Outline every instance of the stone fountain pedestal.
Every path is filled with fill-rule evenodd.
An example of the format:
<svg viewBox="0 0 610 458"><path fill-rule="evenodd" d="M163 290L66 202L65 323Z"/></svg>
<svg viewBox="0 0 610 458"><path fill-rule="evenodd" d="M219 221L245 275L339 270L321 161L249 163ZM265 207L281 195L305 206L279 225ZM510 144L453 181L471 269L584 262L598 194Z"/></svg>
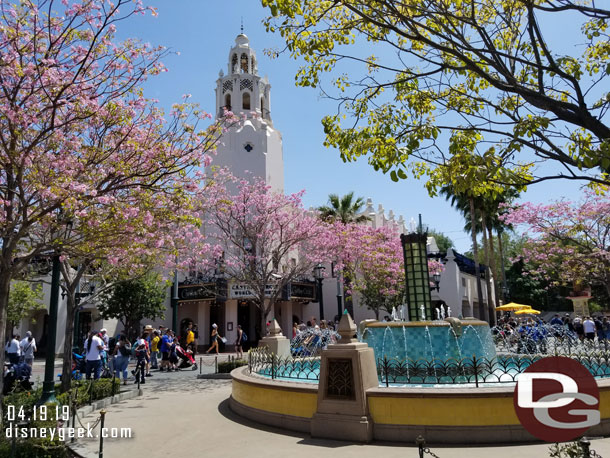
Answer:
<svg viewBox="0 0 610 458"><path fill-rule="evenodd" d="M316 437L362 442L370 442L373 438L373 423L369 413L366 393L368 389L378 387L378 380L373 349L366 344L359 342L354 336L356 332L356 326L350 315L346 313L342 316L338 330L341 337L340 341L336 344L329 345L327 350L322 350L317 405L317 410L311 421L311 436Z"/></svg>
<svg viewBox="0 0 610 458"><path fill-rule="evenodd" d="M291 355L290 348L290 340L282 334L282 331L276 319L273 319L269 328L269 335L266 336L259 341L259 347L266 346L269 350L269 352L275 355L279 358L286 358Z"/></svg>

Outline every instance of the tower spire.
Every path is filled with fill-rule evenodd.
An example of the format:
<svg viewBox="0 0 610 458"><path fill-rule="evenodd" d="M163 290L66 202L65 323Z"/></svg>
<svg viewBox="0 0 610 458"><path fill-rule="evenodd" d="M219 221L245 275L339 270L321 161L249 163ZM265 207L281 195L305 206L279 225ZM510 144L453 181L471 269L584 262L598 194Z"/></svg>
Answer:
<svg viewBox="0 0 610 458"><path fill-rule="evenodd" d="M241 18L241 33L242 35L244 31L243 22L243 15Z"/></svg>

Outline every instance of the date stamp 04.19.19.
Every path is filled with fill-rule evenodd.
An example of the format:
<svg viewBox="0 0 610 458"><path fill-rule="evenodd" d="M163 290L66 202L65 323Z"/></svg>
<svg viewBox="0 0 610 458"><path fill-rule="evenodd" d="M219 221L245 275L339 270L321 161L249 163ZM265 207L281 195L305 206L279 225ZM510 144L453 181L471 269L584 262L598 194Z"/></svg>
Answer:
<svg viewBox="0 0 610 458"><path fill-rule="evenodd" d="M77 427L73 425L68 427L71 415L70 407L66 405L45 405L35 406L32 410L27 412L22 406L8 405L6 409L6 426L4 430L6 439L48 438L52 440L56 438L62 441L75 438L127 438L131 438L131 428L96 428L97 424L85 423Z"/></svg>

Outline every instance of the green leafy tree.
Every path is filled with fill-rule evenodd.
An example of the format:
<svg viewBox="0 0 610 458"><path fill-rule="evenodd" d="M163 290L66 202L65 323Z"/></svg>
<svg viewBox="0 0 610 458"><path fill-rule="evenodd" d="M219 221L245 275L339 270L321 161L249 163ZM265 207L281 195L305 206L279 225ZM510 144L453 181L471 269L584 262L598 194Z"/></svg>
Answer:
<svg viewBox="0 0 610 458"><path fill-rule="evenodd" d="M434 237L437 245L441 253L445 253L454 246L453 241L447 236L441 232L433 229L428 231L428 236Z"/></svg>
<svg viewBox="0 0 610 458"><path fill-rule="evenodd" d="M305 61L296 74L296 85L322 87L327 73L334 88L323 87L323 92L341 104L337 114L323 118L327 145L339 148L342 159L349 162L365 156L375 169L391 173L392 180L428 175L431 193L448 182L437 178L448 167L455 172L465 164L471 169L469 183L498 183L522 185L560 178L610 185L610 128L607 115L610 103L607 91L610 68L609 26L610 10L605 2L589 0L502 0L355 0L345 1L309 0L261 0L272 12L266 23L268 30L280 33L291 56ZM564 34L559 41L551 42L547 30L565 23L576 33ZM553 162L560 167L546 167L544 162Z"/></svg>
<svg viewBox="0 0 610 458"><path fill-rule="evenodd" d="M42 285L26 281L11 281L7 311L7 321L10 325L11 329L19 323L22 319L30 317L33 312L45 309L45 305L42 302L43 294L42 289ZM32 323L36 322L32 319Z"/></svg>
<svg viewBox="0 0 610 458"><path fill-rule="evenodd" d="M167 287L167 282L163 281L159 274L152 272L135 279L129 279L117 282L101 299L98 305L98 309L103 319L115 318L120 320L128 336L132 339L138 335L140 321L145 318L153 320L158 318L162 318L165 311L165 302Z"/></svg>

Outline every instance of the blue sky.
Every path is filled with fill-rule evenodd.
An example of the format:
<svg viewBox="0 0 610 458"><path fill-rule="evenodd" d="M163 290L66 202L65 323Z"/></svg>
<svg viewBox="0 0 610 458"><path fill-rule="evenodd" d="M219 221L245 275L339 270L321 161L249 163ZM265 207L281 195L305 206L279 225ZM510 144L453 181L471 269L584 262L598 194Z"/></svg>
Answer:
<svg viewBox="0 0 610 458"><path fill-rule="evenodd" d="M275 128L283 132L285 189L288 193L306 189L305 205L318 206L326 203L329 193L344 194L353 190L357 196L372 198L376 208L379 203L407 220L421 213L423 219L430 227L443 232L451 238L459 252L470 250L469 235L463 232L463 219L442 197L430 198L421 181L410 179L395 184L388 176L375 171L363 160L356 163L342 163L338 151L323 147L324 136L320 121L324 115L336 112L336 103L320 98L318 89L299 88L294 85L294 76L299 64L285 55L273 60L264 55L264 49L283 47L281 37L266 32L261 22L266 15L258 0L232 0L224 2L209 0L156 0L145 4L158 7L158 17L138 17L119 25L119 36L139 38L154 45L163 45L180 54L169 56L163 61L170 71L148 81L145 87L148 97L158 98L164 108L180 101L182 95L187 93L207 111L214 114L215 106L214 90L219 70L227 71L228 54L240 29L240 23L243 16L244 30L257 54L259 74L269 76L271 87L271 114ZM576 200L580 193L576 184L562 181L551 183L541 183L530 188L522 199L537 202L545 202L563 197ZM559 24L551 28L558 33L565 29Z"/></svg>

